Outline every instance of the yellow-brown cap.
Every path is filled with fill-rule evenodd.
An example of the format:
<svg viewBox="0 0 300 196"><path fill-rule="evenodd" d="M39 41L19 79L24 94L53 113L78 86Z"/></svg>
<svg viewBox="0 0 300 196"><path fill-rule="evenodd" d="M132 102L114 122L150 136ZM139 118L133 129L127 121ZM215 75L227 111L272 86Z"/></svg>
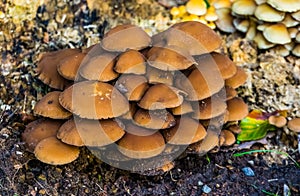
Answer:
<svg viewBox="0 0 300 196"><path fill-rule="evenodd" d="M273 24L265 28L264 32L263 30L263 35L266 39L267 40L272 43L279 44L284 44L292 42L286 26L284 24L280 23L275 23L277 24Z"/></svg>
<svg viewBox="0 0 300 196"><path fill-rule="evenodd" d="M236 121L241 120L247 116L249 112L248 111L248 107L246 103L240 98L238 97L236 97L227 101L227 109L229 112L228 121Z"/></svg>
<svg viewBox="0 0 300 196"><path fill-rule="evenodd" d="M119 25L115 27L110 30L105 34L101 43L103 48L106 50L111 51L116 51L123 52L127 50L128 49L140 50L147 47L151 44L151 39L149 35L141 28L137 26L130 24L125 24L123 25Z"/></svg>
<svg viewBox="0 0 300 196"><path fill-rule="evenodd" d="M237 88L246 82L247 78L248 77L246 72L244 71L242 67L238 67L237 70L236 74L230 78L226 79L225 81L225 85L226 85L235 89Z"/></svg>
<svg viewBox="0 0 300 196"><path fill-rule="evenodd" d="M242 15L253 15L254 13L256 8L256 4L254 0L237 0L233 2L232 6L232 10L234 14L240 15L244 16Z"/></svg>
<svg viewBox="0 0 300 196"><path fill-rule="evenodd" d="M115 71L119 73L125 73L129 74L130 73L139 75L141 74L145 74L146 72L146 63L144 55L139 52L140 51L134 50L127 50L119 56L114 68Z"/></svg>
<svg viewBox="0 0 300 196"><path fill-rule="evenodd" d="M276 9L280 11L289 12L294 12L300 10L300 2L297 0L267 0L268 5L269 4Z"/></svg>
<svg viewBox="0 0 300 196"><path fill-rule="evenodd" d="M300 133L300 118L295 118L291 120L289 120L287 125L289 129L297 133Z"/></svg>
<svg viewBox="0 0 300 196"><path fill-rule="evenodd" d="M190 145L188 148L188 151L190 151L194 153L204 154L211 150L217 146L219 145L219 136L218 131L209 129L208 128L207 133L204 139L200 141Z"/></svg>
<svg viewBox="0 0 300 196"><path fill-rule="evenodd" d="M280 115L278 116L273 115L268 118L269 123L275 126L280 128L285 126L287 123L287 121L285 117Z"/></svg>
<svg viewBox="0 0 300 196"><path fill-rule="evenodd" d="M53 136L46 138L39 142L36 147L34 151L36 158L42 162L53 165L60 165L67 164L73 161L78 158L79 154L79 148L74 146L69 145L62 142L54 136Z"/></svg>
<svg viewBox="0 0 300 196"><path fill-rule="evenodd" d="M191 102L184 100L182 104L174 108L171 108L172 114L175 115L181 115L193 112L193 108L192 107Z"/></svg>
<svg viewBox="0 0 300 196"><path fill-rule="evenodd" d="M111 85L107 83L100 82L94 81L83 81L85 82L80 82L73 85L62 92L59 98L59 101L62 106L68 110L82 118L95 119L104 119L116 117L124 114L129 111L129 104L126 98L115 88Z"/></svg>
<svg viewBox="0 0 300 196"><path fill-rule="evenodd" d="M225 140L223 144L221 145L226 146L230 146L234 144L236 140L235 136L231 131L227 130L225 130L225 129L221 131L221 133L224 137Z"/></svg>
<svg viewBox="0 0 300 196"><path fill-rule="evenodd" d="M169 85L173 85L174 73L175 72L169 71L164 71L159 69L153 68L155 67L148 66L146 75L150 84L156 84L161 83Z"/></svg>
<svg viewBox="0 0 300 196"><path fill-rule="evenodd" d="M50 92L40 99L36 104L34 108L34 113L41 116L50 118L55 119L66 119L73 115L71 113L60 105L59 100L59 95L62 93L59 91L53 91L51 92Z"/></svg>

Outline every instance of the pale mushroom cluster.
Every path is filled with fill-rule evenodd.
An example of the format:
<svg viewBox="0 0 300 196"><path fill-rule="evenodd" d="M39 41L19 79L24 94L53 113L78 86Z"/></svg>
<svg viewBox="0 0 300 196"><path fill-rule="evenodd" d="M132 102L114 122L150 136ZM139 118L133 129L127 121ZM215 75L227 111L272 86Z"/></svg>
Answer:
<svg viewBox="0 0 300 196"><path fill-rule="evenodd" d="M300 33L299 29L300 17L300 0L235 0L230 6L220 8L215 11L219 15L219 19L216 23L217 27L223 31L231 33L237 30L246 34L246 38L253 40L257 43L259 49L266 49L273 48L278 53L283 56L287 56L291 53L296 56L300 57Z"/></svg>
<svg viewBox="0 0 300 196"><path fill-rule="evenodd" d="M236 140L231 130L221 131L224 123L229 122L235 122L247 116L248 108L241 98L237 97L236 89L245 82L247 76L242 68L238 68L228 57L214 51L221 46L221 39L213 30L200 22L179 22L165 31L151 37L140 28L134 25L118 25L106 33L101 43L83 50L75 49L66 49L44 54L38 64L39 79L56 90L49 93L39 100L34 109L35 114L44 117L29 124L23 134L23 138L30 149L40 161L50 164L66 164L76 159L79 155L79 146L97 147L104 150L106 155L114 160L145 160L162 155L170 155L175 152L178 146L186 146L189 152L203 154L222 144L231 145ZM116 152L105 151L107 147L114 145Z"/></svg>

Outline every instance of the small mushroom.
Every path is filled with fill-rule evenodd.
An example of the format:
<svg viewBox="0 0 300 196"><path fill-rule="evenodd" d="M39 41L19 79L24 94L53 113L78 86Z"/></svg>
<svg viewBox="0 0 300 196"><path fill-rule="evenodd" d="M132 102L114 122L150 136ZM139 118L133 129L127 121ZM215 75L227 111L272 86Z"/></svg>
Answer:
<svg viewBox="0 0 300 196"><path fill-rule="evenodd" d="M226 146L230 146L234 144L236 140L235 136L231 131L227 130L222 130L221 132L223 135L225 140L223 144L221 145Z"/></svg>
<svg viewBox="0 0 300 196"><path fill-rule="evenodd" d="M216 10L216 13L218 17L218 20L216 21L216 25L220 30L229 33L231 33L235 32L236 29L235 28L233 25L233 18L231 14L231 9L229 8L221 8Z"/></svg>
<svg viewBox="0 0 300 196"><path fill-rule="evenodd" d="M296 12L296 11L300 10L300 2L297 0L267 0L267 3L276 9L280 11L289 12Z"/></svg>
<svg viewBox="0 0 300 196"><path fill-rule="evenodd" d="M238 67L237 70L236 74L230 78L226 79L225 81L225 85L226 85L235 89L237 88L243 84L244 84L247 79L247 75L245 71L244 71L242 67Z"/></svg>
<svg viewBox="0 0 300 196"><path fill-rule="evenodd" d="M255 11L256 7L256 4L254 0L237 0L233 2L232 7L231 7L234 14L245 16L246 15L253 15Z"/></svg>
<svg viewBox="0 0 300 196"><path fill-rule="evenodd" d="M159 132L147 129L130 124L126 126L126 130L127 132L124 136L118 143L118 148L121 153L128 157L136 159L143 159L153 157L158 155L164 150L165 146L165 142L163 137Z"/></svg>
<svg viewBox="0 0 300 196"><path fill-rule="evenodd" d="M171 108L172 114L175 115L181 115L193 112L193 109L191 103L188 101L184 100L181 105L178 106L174 108Z"/></svg>
<svg viewBox="0 0 300 196"><path fill-rule="evenodd" d="M114 69L116 72L121 73L127 73L127 74L131 73L140 75L141 74L145 74L146 72L146 66L145 57L139 51L135 50L130 50L126 51L119 56L115 66Z"/></svg>
<svg viewBox="0 0 300 196"><path fill-rule="evenodd" d="M267 40L272 43L279 44L285 44L291 42L291 38L290 37L287 29L285 25L281 23L276 23L278 24L274 24L267 27L265 29L263 32L263 34L266 39Z"/></svg>
<svg viewBox="0 0 300 196"><path fill-rule="evenodd" d="M291 120L289 120L287 125L289 129L296 133L298 137L297 136L298 140L298 150L300 154L300 118L295 118Z"/></svg>
<svg viewBox="0 0 300 196"><path fill-rule="evenodd" d="M206 135L206 131L202 124L201 124L197 121L191 118L186 116L182 116L182 117L177 119L177 121L176 126L166 130L163 130L162 132L168 144L181 145L188 145L199 141L203 139Z"/></svg>
<svg viewBox="0 0 300 196"><path fill-rule="evenodd" d="M285 13L283 12L281 12L275 9L266 3L265 3L257 6L254 14L256 17L257 18L260 20L268 22L279 22L283 20L285 15Z"/></svg>
<svg viewBox="0 0 300 196"><path fill-rule="evenodd" d="M285 117L280 115L279 116L271 115L268 119L268 120L270 124L275 126L279 128L284 127L286 125L287 121Z"/></svg>
<svg viewBox="0 0 300 196"><path fill-rule="evenodd" d="M36 146L40 141L44 139L52 136L56 136L57 132L59 129L59 128L63 123L63 121L48 119L41 118L32 122L27 125L25 130L22 134L22 139L26 144L28 148L31 152L33 152Z"/></svg>
<svg viewBox="0 0 300 196"><path fill-rule="evenodd" d="M227 109L229 112L228 121L236 121L241 120L247 116L248 114L248 107L241 98L236 97L227 101Z"/></svg>
<svg viewBox="0 0 300 196"><path fill-rule="evenodd" d="M47 94L38 101L34 108L34 113L41 116L46 117L48 117L54 119L66 119L68 118L73 114L71 113L60 105L59 100L59 95L62 93L59 91L52 91Z"/></svg>
<svg viewBox="0 0 300 196"><path fill-rule="evenodd" d="M155 67L148 66L146 75L150 84L155 84L162 83L168 85L173 85L174 73L175 72L168 71L164 71L159 69L153 68Z"/></svg>
<svg viewBox="0 0 300 196"><path fill-rule="evenodd" d="M151 44L151 39L150 37L144 30L137 26L129 24L125 24L123 25L119 25L115 27L110 30L105 34L101 43L103 48L106 50L110 51L114 51L123 52L127 50L128 49L140 50L147 47Z"/></svg>
<svg viewBox="0 0 300 196"><path fill-rule="evenodd" d="M205 14L206 14L207 10L207 6L205 2L206 1L198 0L189 0L186 4L186 10L188 13L196 15L201 16Z"/></svg>
<svg viewBox="0 0 300 196"><path fill-rule="evenodd" d="M95 119L105 119L110 118L117 117L129 111L129 104L126 98L115 88L111 85L107 83L100 82L94 81L84 81L75 84L63 91L60 96L59 99L60 104L66 109L82 118Z"/></svg>
<svg viewBox="0 0 300 196"><path fill-rule="evenodd" d="M69 163L73 161L78 158L79 154L79 148L77 147L66 144L57 139L54 135L50 137L46 138L39 142L36 147L34 151L34 153L37 159L45 163L53 165L61 165Z"/></svg>

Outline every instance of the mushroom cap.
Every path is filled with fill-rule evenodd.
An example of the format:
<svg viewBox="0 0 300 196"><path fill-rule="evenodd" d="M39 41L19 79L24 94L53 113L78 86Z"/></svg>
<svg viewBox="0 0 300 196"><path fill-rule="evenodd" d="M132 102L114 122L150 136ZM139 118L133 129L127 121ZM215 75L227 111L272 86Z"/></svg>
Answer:
<svg viewBox="0 0 300 196"><path fill-rule="evenodd" d="M298 57L300 57L300 44L298 44L293 48L292 53L292 54Z"/></svg>
<svg viewBox="0 0 300 196"><path fill-rule="evenodd" d="M206 135L206 131L202 124L201 124L197 121L191 118L186 116L182 116L181 118L177 119L177 122L175 126L169 129L165 130L162 131L163 134L168 144L181 145L188 145L199 141L203 139Z"/></svg>
<svg viewBox="0 0 300 196"><path fill-rule="evenodd" d="M57 66L67 58L68 56L81 53L79 49L65 49L58 51L50 52L43 54L40 60L37 65L37 68L38 78L46 84L53 88L57 89L62 90L70 84L70 81L64 78L59 74L57 70Z"/></svg>
<svg viewBox="0 0 300 196"><path fill-rule="evenodd" d="M218 17L218 20L215 22L217 27L222 31L229 33L233 33L236 30L234 26L233 25L233 16L231 14L231 9L229 8L221 8L216 10L216 13Z"/></svg>
<svg viewBox="0 0 300 196"><path fill-rule="evenodd" d="M150 66L154 67L161 70L168 71L183 70L188 68L194 64L196 63L194 59L187 51L182 48L181 48L174 46L166 46L162 47L158 46L154 46L148 51L147 55L148 59L147 59Z"/></svg>
<svg viewBox="0 0 300 196"><path fill-rule="evenodd" d="M277 10L272 7L266 3L258 5L255 11L254 15L260 20L268 22L279 22L283 20L285 15L285 13Z"/></svg>
<svg viewBox="0 0 300 196"><path fill-rule="evenodd" d="M223 8L231 8L231 4L232 4L231 0L214 0L212 3L213 7L217 10Z"/></svg>
<svg viewBox="0 0 300 196"><path fill-rule="evenodd" d="M247 75L245 71L244 71L242 67L238 67L237 70L236 74L230 78L229 78L225 80L225 85L231 87L235 89L242 85L243 84L244 84L247 79Z"/></svg>
<svg viewBox="0 0 300 196"><path fill-rule="evenodd" d="M261 32L258 32L255 36L253 40L255 41L258 46L259 49L268 49L274 46L275 46L275 44L268 41L267 41Z"/></svg>
<svg viewBox="0 0 300 196"><path fill-rule="evenodd" d="M291 15L295 20L300 21L300 10L296 11L298 12L291 13Z"/></svg>
<svg viewBox="0 0 300 196"><path fill-rule="evenodd" d="M291 39L287 29L285 25L281 23L278 23L271 25L265 28L265 29L263 32L263 34L266 39L267 40L272 43L279 44L285 44L291 42Z"/></svg>
<svg viewBox="0 0 300 196"><path fill-rule="evenodd" d="M236 14L244 16L245 15L253 15L254 13L256 8L256 4L254 0L237 0L233 2L232 7L231 7L233 12Z"/></svg>
<svg viewBox="0 0 300 196"><path fill-rule="evenodd" d="M119 73L125 73L130 74L128 73L139 74L145 74L146 72L146 65L145 58L143 54L136 50L127 50L119 56L114 68L115 71Z"/></svg>
<svg viewBox="0 0 300 196"><path fill-rule="evenodd" d="M227 130L223 130L222 129L221 134L223 134L225 140L223 144L221 145L226 146L230 146L234 144L236 140L235 136L231 131Z"/></svg>
<svg viewBox="0 0 300 196"><path fill-rule="evenodd" d="M248 31L250 24L249 20L246 19L236 18L234 19L233 20L233 24L234 26L237 30L242 32L245 33Z"/></svg>
<svg viewBox="0 0 300 196"><path fill-rule="evenodd" d="M185 8L186 6L186 10L189 14L193 14L196 15L201 16L205 14L206 14L207 10L207 6L205 2L205 1L194 0L190 0L186 3Z"/></svg>
<svg viewBox="0 0 300 196"><path fill-rule="evenodd" d="M208 54L212 56L213 60L217 66L221 74L223 79L227 79L233 77L237 71L237 67L233 61L228 57L227 56L220 53L215 52L211 52L213 53Z"/></svg>
<svg viewBox="0 0 300 196"><path fill-rule="evenodd" d="M166 110L150 110L138 109L134 115L133 119L135 124L145 128L151 129L155 129L157 130L162 129L166 129L175 126L176 122L175 119L171 113L170 113Z"/></svg>
<svg viewBox="0 0 300 196"><path fill-rule="evenodd" d="M184 100L182 104L174 108L171 108L172 114L175 115L181 115L193 112L193 109L191 103L188 101Z"/></svg>
<svg viewBox="0 0 300 196"><path fill-rule="evenodd" d="M229 112L228 121L236 121L241 120L247 116L249 112L248 111L248 107L242 99L238 97L236 97L227 101L227 109Z"/></svg>
<svg viewBox="0 0 300 196"><path fill-rule="evenodd" d="M300 118L295 118L291 120L289 120L287 125L289 129L297 133L300 133Z"/></svg>
<svg viewBox="0 0 300 196"><path fill-rule="evenodd" d="M297 0L267 0L267 3L276 9L280 11L289 12L296 12L296 11L300 10L300 2Z"/></svg>
<svg viewBox="0 0 300 196"><path fill-rule="evenodd" d="M205 99L218 92L224 87L224 81L222 77L221 73L214 59L211 55L202 55L196 57L196 61L198 64L194 70L189 74L187 78L183 76L178 78L179 82L177 83L177 87L181 89L187 93L187 100L193 101Z"/></svg>
<svg viewBox="0 0 300 196"><path fill-rule="evenodd" d="M161 83L172 86L171 85L173 84L174 72L168 71L164 71L159 69L153 68L155 67L148 66L146 75L150 84L156 84Z"/></svg>
<svg viewBox="0 0 300 196"><path fill-rule="evenodd" d="M137 159L141 159L153 157L159 155L164 150L165 146L165 142L163 137L160 132L158 132L140 127L130 124L131 125L126 125L126 129L127 133L120 140L118 143L118 148L121 153L128 157Z"/></svg>
<svg viewBox="0 0 300 196"><path fill-rule="evenodd" d="M237 96L237 91L233 88L229 86L225 86L226 98L226 100L229 100Z"/></svg>
<svg viewBox="0 0 300 196"><path fill-rule="evenodd" d="M300 22L292 17L291 14L287 13L285 16L284 21L283 19L282 24L284 24L287 28L292 27L297 27L297 26Z"/></svg>
<svg viewBox="0 0 300 196"><path fill-rule="evenodd" d="M128 100L133 101L139 101L142 97L149 87L146 77L141 75L135 75L131 74L127 75L128 74L122 74L118 79L115 84L115 87L122 93L126 96Z"/></svg>
<svg viewBox="0 0 300 196"><path fill-rule="evenodd" d="M287 123L287 121L285 117L280 115L279 116L271 115L268 119L268 120L271 125L275 125L275 126L280 128L285 126Z"/></svg>
<svg viewBox="0 0 300 196"><path fill-rule="evenodd" d="M78 75L78 71L80 66L83 62L86 55L85 53L74 53L74 54L67 57L57 66L57 70L60 75L69 80L73 80L74 81Z"/></svg>
<svg viewBox="0 0 300 196"><path fill-rule="evenodd" d="M176 88L165 84L156 84L152 86L147 90L147 91L139 102L138 104L141 108L149 110L153 110L169 108L173 108L178 106L182 104L183 100L183 96L181 95L183 92Z"/></svg>
<svg viewBox="0 0 300 196"><path fill-rule="evenodd" d="M226 110L226 108L227 108L225 99L222 98L218 96L213 96L197 102L194 102L193 105L194 111L193 118L202 120L209 119L216 117L223 114Z"/></svg>
<svg viewBox="0 0 300 196"><path fill-rule="evenodd" d="M222 40L221 39L211 28L200 22L192 21L188 21L184 22L178 23L172 26L168 31L166 39L167 41L167 45L172 45L188 49L190 54L193 55L198 55L211 52L219 48L221 45Z"/></svg>
<svg viewBox="0 0 300 196"><path fill-rule="evenodd" d="M47 119L41 118L32 122L27 125L25 130L22 134L22 140L25 141L26 144L28 148L31 152L33 152L37 144L42 140L48 137L52 136L56 136L56 134L60 126L62 125L63 121L57 120Z"/></svg>
<svg viewBox="0 0 300 196"><path fill-rule="evenodd" d="M34 151L34 153L37 159L45 163L53 165L61 165L69 163L73 161L78 158L79 154L79 148L74 146L69 145L62 142L54 136L53 136L46 138L39 142L36 147Z"/></svg>
<svg viewBox="0 0 300 196"><path fill-rule="evenodd" d="M94 120L75 118L68 121L61 126L56 136L65 143L76 146L95 146L100 147L111 144L115 142L121 138L125 133L123 124L114 120L110 119L106 120Z"/></svg>
<svg viewBox="0 0 300 196"><path fill-rule="evenodd" d="M204 154L211 150L215 147L219 145L219 136L218 131L210 129L209 129L206 131L207 133L204 139L200 141L190 145L189 148L190 151L195 152L199 154Z"/></svg>
<svg viewBox="0 0 300 196"><path fill-rule="evenodd" d="M151 39L149 35L141 28L135 25L127 24L123 24L125 25L119 25L113 28L106 33L103 38L101 43L103 48L106 50L111 51L116 51L123 52L127 50L128 49L140 50L147 47L151 44Z"/></svg>
<svg viewBox="0 0 300 196"><path fill-rule="evenodd" d="M34 108L34 113L41 116L50 118L55 119L66 119L68 118L73 114L71 113L60 105L59 100L59 95L62 93L59 91L53 91L51 92L50 92L40 99L36 104Z"/></svg>
<svg viewBox="0 0 300 196"><path fill-rule="evenodd" d="M85 78L89 80L96 80L100 81L105 82L113 80L118 77L119 74L114 71L114 67L117 55L113 53L103 53L99 55L92 58L82 66L80 68L80 75Z"/></svg>
<svg viewBox="0 0 300 196"><path fill-rule="evenodd" d="M111 85L107 83L100 82L94 81L83 81L85 82L80 82L73 85L62 92L59 98L60 104L66 109L77 115L82 118L95 119L105 119L110 118L117 117L129 111L129 104L126 98L115 88Z"/></svg>

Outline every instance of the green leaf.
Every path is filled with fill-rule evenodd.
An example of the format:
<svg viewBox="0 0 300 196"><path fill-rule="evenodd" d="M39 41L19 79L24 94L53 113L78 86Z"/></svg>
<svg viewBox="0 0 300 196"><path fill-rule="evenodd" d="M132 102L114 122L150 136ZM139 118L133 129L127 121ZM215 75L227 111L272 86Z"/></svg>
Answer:
<svg viewBox="0 0 300 196"><path fill-rule="evenodd" d="M252 118L248 116L241 121L240 126L242 130L240 134L238 134L237 138L239 141L243 141L256 140L263 138L268 133L266 132L270 131L276 130L276 127L272 125L269 124L268 120L264 120L260 119Z"/></svg>

